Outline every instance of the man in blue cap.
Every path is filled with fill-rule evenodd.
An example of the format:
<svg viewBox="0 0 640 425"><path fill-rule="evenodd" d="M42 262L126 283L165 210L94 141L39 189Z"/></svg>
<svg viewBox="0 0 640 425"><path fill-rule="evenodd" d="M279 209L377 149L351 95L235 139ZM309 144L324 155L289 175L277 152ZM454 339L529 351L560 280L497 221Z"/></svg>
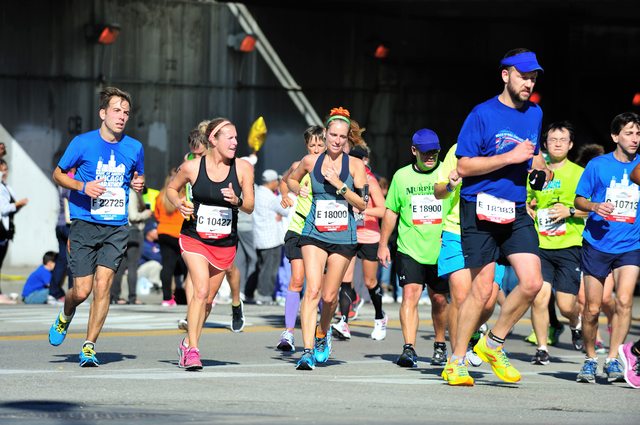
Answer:
<svg viewBox="0 0 640 425"><path fill-rule="evenodd" d="M501 76L504 86L500 94L476 106L466 119L459 134L456 155L458 159L457 171L462 180L460 207L461 237L465 266L470 269L473 280L471 290L459 309L454 352L446 365L444 375L450 385L473 385L473 379L469 374L464 360L468 342L478 326L483 307L490 296L493 288L495 264L500 257L507 258L519 279L519 284L502 305L500 316L492 330L477 343L474 350L483 361L488 362L497 376L506 382L519 382L521 375L511 364L502 348L506 337L512 327L524 314L542 286L542 279L537 236L533 221L526 212L527 178L530 169L535 169L529 179L534 189L540 190L551 175L539 150L539 137L541 132L542 114L540 107L529 101L538 75L542 70L534 53L526 49L516 49L508 52L501 61Z"/></svg>
<svg viewBox="0 0 640 425"><path fill-rule="evenodd" d="M396 363L402 367L417 367L417 355L414 348L419 323L418 302L426 285L432 302L432 316L435 331L434 354L431 361L432 365L445 365L447 354L445 339L447 305L445 295L448 291L448 283L438 277L437 266L442 228L443 210L448 209L448 200L437 200L434 195L434 186L436 181L440 146L436 133L428 129L422 129L413 134L411 152L416 158L415 162L398 170L394 175L389 188L385 203L386 210L382 221L381 234L377 256L383 267L389 267L390 255L388 241L399 217L396 266L400 286L404 289L400 313L401 324L404 340L403 351Z"/></svg>

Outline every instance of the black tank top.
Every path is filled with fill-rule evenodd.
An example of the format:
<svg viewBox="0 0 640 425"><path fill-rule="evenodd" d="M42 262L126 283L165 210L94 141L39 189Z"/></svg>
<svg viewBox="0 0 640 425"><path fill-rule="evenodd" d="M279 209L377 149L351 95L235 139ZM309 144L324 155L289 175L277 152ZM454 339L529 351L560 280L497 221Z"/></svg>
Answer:
<svg viewBox="0 0 640 425"><path fill-rule="evenodd" d="M221 190L228 187L231 182L235 195L240 196L241 190L235 166L235 157L231 162L228 175L222 182L215 182L209 179L206 169L206 155L201 157L198 175L196 180L192 187L192 201L194 205L194 211L195 219L185 220L183 223L181 233L185 235L196 239L208 245L224 247L237 246L237 224L238 208L225 200Z"/></svg>

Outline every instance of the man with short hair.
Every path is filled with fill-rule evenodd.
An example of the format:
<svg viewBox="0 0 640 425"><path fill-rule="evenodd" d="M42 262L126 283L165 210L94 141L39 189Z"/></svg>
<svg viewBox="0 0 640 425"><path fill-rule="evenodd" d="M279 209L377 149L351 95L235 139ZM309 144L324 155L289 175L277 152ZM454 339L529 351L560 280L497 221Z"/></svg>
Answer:
<svg viewBox="0 0 640 425"><path fill-rule="evenodd" d="M275 192L279 183L279 176L275 170L269 169L262 172L262 184L255 189L255 206L252 216L253 222L254 242L257 253L256 269L247 283L248 289L245 294L247 298L245 302L269 305L273 303L273 296L278 269L282 256L282 250L284 243L284 230L279 222L284 217L288 216L290 210L282 208L280 201ZM252 290L258 290L255 295Z"/></svg>
<svg viewBox="0 0 640 425"><path fill-rule="evenodd" d="M129 187L139 192L144 188L144 151L140 142L124 134L131 108L131 95L115 87L107 87L100 92L99 115L102 121L100 128L77 136L70 143L53 173L54 183L71 190L69 202L72 222L69 235L69 265L74 277L74 286L67 292L63 309L57 316L49 332L49 342L56 347L63 342L76 309L93 292L86 337L79 356L81 367L99 366L99 362L95 355L95 345L109 310L111 284L126 249L128 237L127 218ZM66 174L71 168L76 170L74 179Z"/></svg>
<svg viewBox="0 0 640 425"><path fill-rule="evenodd" d="M554 292L556 301L562 315L569 320L573 345L576 350L582 350L583 344L577 297L580 288L581 276L580 261L585 212L577 211L573 206L577 184L583 171L582 167L568 160L567 156L573 146L574 132L572 125L566 121L550 124L542 138L548 157L547 167L554 172L553 179L541 190L534 190L529 186L527 202L535 201L535 210L531 212L539 236L540 258L544 284L531 305L531 317L538 346L535 354L531 360L532 364L545 365L550 362L547 341L549 322L549 308L555 308L555 304L549 307L552 291Z"/></svg>
<svg viewBox="0 0 640 425"><path fill-rule="evenodd" d="M437 262L440 249L440 238L442 230L443 210L448 209L449 200L437 200L434 195L434 189L439 163L438 156L440 149L439 139L435 132L429 129L420 129L413 135L411 151L416 161L400 169L394 175L388 191L385 203L386 208L382 221L381 236L376 257L384 267L389 267L390 251L388 246L389 238L399 218L398 233L398 248L395 261L399 284L403 289L403 296L400 311L400 319L404 341L403 350L396 362L400 367L417 367L417 355L414 347L419 326L418 303L426 285L432 302L432 316L435 334L434 341L434 353L431 360L431 365L441 365L446 362L447 352L445 340L446 324L448 283L438 277Z"/></svg>
<svg viewBox="0 0 640 425"><path fill-rule="evenodd" d="M471 290L459 308L454 352L446 366L443 374L451 385L474 385L473 379L469 374L464 360L469 340L477 328L480 316L493 291L495 263L502 256L509 260L519 280L519 284L509 295L501 307L500 315L493 329L475 345L474 350L482 360L489 363L497 377L508 382L520 381L520 374L511 364L502 348L507 334L526 311L542 285L537 236L532 219L525 210L527 173L532 166L541 170L531 173L540 188L548 178L544 161L539 152L538 140L541 128L542 110L529 100L541 68L534 53L526 49L516 49L507 53L501 61L501 77L504 84L502 93L475 107L465 120L460 133L456 153L458 160L457 171L462 180L460 207L461 239L465 264L471 271L472 281Z"/></svg>
<svg viewBox="0 0 640 425"><path fill-rule="evenodd" d="M632 112L616 115L611 124L611 137L617 147L613 152L594 158L587 164L576 189L575 208L590 213L583 233L583 247L581 261L584 278L586 300L583 315L583 331L586 359L577 377L578 382L594 383L598 364L595 348L596 335L605 279L613 271L616 296L614 316L612 322L610 348L603 369L609 380L616 381L624 380L623 368L618 359L618 347L623 343L629 331L634 290L640 271L640 221L637 216L639 196L638 177L634 171L640 162L637 152L640 141L640 116Z"/></svg>

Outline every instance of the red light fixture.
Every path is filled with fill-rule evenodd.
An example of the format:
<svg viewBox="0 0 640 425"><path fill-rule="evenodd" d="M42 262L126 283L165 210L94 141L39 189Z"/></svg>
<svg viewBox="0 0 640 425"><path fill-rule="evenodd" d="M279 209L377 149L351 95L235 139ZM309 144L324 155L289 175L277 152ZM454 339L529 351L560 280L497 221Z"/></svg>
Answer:
<svg viewBox="0 0 640 425"><path fill-rule="evenodd" d="M532 103L536 104L536 105L540 103L542 97L541 97L540 93L536 92L534 92L530 95L529 99Z"/></svg>
<svg viewBox="0 0 640 425"><path fill-rule="evenodd" d="M104 45L109 45L114 43L117 39L119 35L120 31L120 27L112 24L113 25L107 25L103 27L98 37L98 43Z"/></svg>
<svg viewBox="0 0 640 425"><path fill-rule="evenodd" d="M252 52L255 48L256 43L258 39L253 35L242 32L237 34L231 35L228 36L228 46L239 52L246 53Z"/></svg>
<svg viewBox="0 0 640 425"><path fill-rule="evenodd" d="M636 92L632 100L632 105L635 106L640 106L640 92Z"/></svg>
<svg viewBox="0 0 640 425"><path fill-rule="evenodd" d="M390 49L383 44L379 44L376 48L374 53L374 57L377 59L382 60L387 58L389 54Z"/></svg>

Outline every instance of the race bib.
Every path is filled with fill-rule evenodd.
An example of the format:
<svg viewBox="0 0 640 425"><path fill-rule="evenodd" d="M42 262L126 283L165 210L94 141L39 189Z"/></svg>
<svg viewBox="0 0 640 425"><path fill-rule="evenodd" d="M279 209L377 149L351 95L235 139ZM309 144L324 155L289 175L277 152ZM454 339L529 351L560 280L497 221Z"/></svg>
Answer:
<svg viewBox="0 0 640 425"><path fill-rule="evenodd" d="M500 224L504 224L512 222L515 220L515 202L500 198L481 192L477 196L476 211L477 217L481 220L487 221Z"/></svg>
<svg viewBox="0 0 640 425"><path fill-rule="evenodd" d="M438 224L442 223L442 201L435 198L435 195L414 195L411 197L412 213L412 220L413 224Z"/></svg>
<svg viewBox="0 0 640 425"><path fill-rule="evenodd" d="M197 213L196 231L201 238L206 239L221 239L227 237L231 234L232 226L232 209L226 207L212 206L200 204Z"/></svg>
<svg viewBox="0 0 640 425"><path fill-rule="evenodd" d="M536 215L536 220L538 224L538 230L540 235L545 236L560 236L566 234L566 223L565 219L558 220L557 222L553 223L554 219L549 217L549 208L537 210Z"/></svg>
<svg viewBox="0 0 640 425"><path fill-rule="evenodd" d="M614 211L609 215L605 217L606 220L611 221L630 223L634 223L636 217L639 197L638 188L636 185L630 186L613 188L609 187L606 191L606 202L611 203L615 206Z"/></svg>
<svg viewBox="0 0 640 425"><path fill-rule="evenodd" d="M344 231L348 229L348 216L349 214L347 201L343 200L317 200L316 204L315 225L318 230L322 232L333 232Z"/></svg>
<svg viewBox="0 0 640 425"><path fill-rule="evenodd" d="M91 215L98 220L109 221L118 221L125 220L127 217L125 206L126 193L124 189L120 187L107 187L105 192L98 198L91 198Z"/></svg>

